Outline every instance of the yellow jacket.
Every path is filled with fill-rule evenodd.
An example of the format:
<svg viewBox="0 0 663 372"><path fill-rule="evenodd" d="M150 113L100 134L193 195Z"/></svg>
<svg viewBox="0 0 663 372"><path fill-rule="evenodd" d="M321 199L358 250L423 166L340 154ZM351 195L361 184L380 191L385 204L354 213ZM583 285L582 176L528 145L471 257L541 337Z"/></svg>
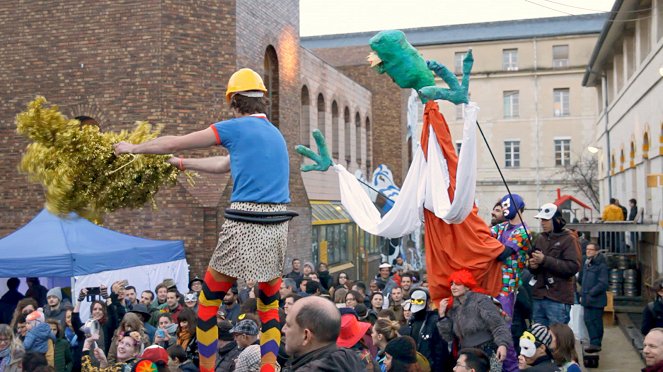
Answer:
<svg viewBox="0 0 663 372"><path fill-rule="evenodd" d="M614 204L610 204L605 207L603 211L602 216L603 221L623 221L625 220L622 209Z"/></svg>

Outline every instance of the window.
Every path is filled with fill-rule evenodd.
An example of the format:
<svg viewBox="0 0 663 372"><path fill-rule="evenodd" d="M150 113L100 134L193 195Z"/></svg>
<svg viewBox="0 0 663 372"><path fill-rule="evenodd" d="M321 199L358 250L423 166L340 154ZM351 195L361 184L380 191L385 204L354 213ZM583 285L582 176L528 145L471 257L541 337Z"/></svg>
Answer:
<svg viewBox="0 0 663 372"><path fill-rule="evenodd" d="M310 100L308 88L304 85L301 92L301 101L300 124L300 143L305 146L310 146L310 140L311 136L310 129Z"/></svg>
<svg viewBox="0 0 663 372"><path fill-rule="evenodd" d="M519 149L520 141L518 140L508 140L504 142L505 146L505 167L520 167L520 153Z"/></svg>
<svg viewBox="0 0 663 372"><path fill-rule="evenodd" d="M321 92L318 96L317 102L318 120L318 128L324 137L326 137L326 125L325 118L326 114L325 109L326 109L323 95Z"/></svg>
<svg viewBox="0 0 663 372"><path fill-rule="evenodd" d="M339 111L337 102L333 100L332 105L332 137L331 144L332 142L331 151L333 159L338 159L339 153L339 135L338 131L339 123ZM329 140L326 141L329 143Z"/></svg>
<svg viewBox="0 0 663 372"><path fill-rule="evenodd" d="M345 107L344 114L344 147L345 159L349 166L351 159L351 125L350 112L348 108L349 107Z"/></svg>
<svg viewBox="0 0 663 372"><path fill-rule="evenodd" d="M462 141L456 141L455 144L457 155L459 155L461 150L462 145Z"/></svg>
<svg viewBox="0 0 663 372"><path fill-rule="evenodd" d="M464 118L464 114L465 104L458 104L455 106L456 114L456 119L459 120L463 119Z"/></svg>
<svg viewBox="0 0 663 372"><path fill-rule="evenodd" d="M465 58L466 52L456 52L454 56L454 73L459 75L462 74L463 70L463 59Z"/></svg>
<svg viewBox="0 0 663 372"><path fill-rule="evenodd" d="M279 119L280 115L279 108L279 68L276 50L270 45L265 52L264 63L264 83L267 90L267 94L266 96L268 100L267 111L266 113L271 123L273 123L278 129L280 120Z"/></svg>
<svg viewBox="0 0 663 372"><path fill-rule="evenodd" d="M361 119L358 111L355 116L355 140L356 160L357 164L361 167L361 163L363 158L362 153L362 136Z"/></svg>
<svg viewBox="0 0 663 372"><path fill-rule="evenodd" d="M504 118L514 118L519 116L519 91L504 91L503 96L503 102Z"/></svg>
<svg viewBox="0 0 663 372"><path fill-rule="evenodd" d="M568 67L569 63L569 45L553 45L553 68L561 68Z"/></svg>
<svg viewBox="0 0 663 372"><path fill-rule="evenodd" d="M565 166L570 164L570 158L571 152L570 147L571 139L554 139L555 157L555 166Z"/></svg>
<svg viewBox="0 0 663 372"><path fill-rule="evenodd" d="M559 89L554 89L554 116L556 117L569 116L569 88L563 88Z"/></svg>
<svg viewBox="0 0 663 372"><path fill-rule="evenodd" d="M518 60L517 49L504 49L503 52L503 70L510 71L517 71L518 69Z"/></svg>

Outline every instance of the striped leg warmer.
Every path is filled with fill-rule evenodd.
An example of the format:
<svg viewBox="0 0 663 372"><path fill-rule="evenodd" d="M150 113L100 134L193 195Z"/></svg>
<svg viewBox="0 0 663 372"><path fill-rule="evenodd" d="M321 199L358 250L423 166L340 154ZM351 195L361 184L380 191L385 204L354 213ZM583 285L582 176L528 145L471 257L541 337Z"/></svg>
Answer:
<svg viewBox="0 0 663 372"><path fill-rule="evenodd" d="M213 275L209 267L204 278L202 289L199 296L198 315L196 334L198 343L199 363L199 368L201 372L214 372L215 368L218 343L218 330L216 316L217 311L226 293L233 285L233 281L224 281L216 280Z"/></svg>
<svg viewBox="0 0 663 372"><path fill-rule="evenodd" d="M260 337L261 357L261 372L272 372L276 371L277 359L281 338L279 314L279 291L282 280L279 277L269 282L259 282L259 296L257 305L259 318L262 323L262 328Z"/></svg>

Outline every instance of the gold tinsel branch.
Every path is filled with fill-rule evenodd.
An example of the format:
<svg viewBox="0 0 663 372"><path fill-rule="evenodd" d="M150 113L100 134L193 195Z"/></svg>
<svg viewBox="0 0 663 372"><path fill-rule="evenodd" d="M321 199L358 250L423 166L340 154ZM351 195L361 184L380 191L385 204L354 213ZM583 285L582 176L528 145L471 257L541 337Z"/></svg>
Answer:
<svg viewBox="0 0 663 372"><path fill-rule="evenodd" d="M155 196L162 185L174 185L180 171L166 162L170 155L114 155L113 144L122 141L141 143L157 137L163 126L152 127L148 122L138 122L132 131L110 132L101 132L97 126L83 125L77 120L66 118L55 105L48 106L45 97L38 97L27 105L27 110L17 115L17 132L29 138L33 142L28 145L19 165L19 170L27 174L30 181L42 184L45 190L46 208L52 213L63 216L73 212L96 223L101 223L105 214L123 208L140 208L148 201L156 208ZM193 174L187 174L188 183L193 181Z"/></svg>

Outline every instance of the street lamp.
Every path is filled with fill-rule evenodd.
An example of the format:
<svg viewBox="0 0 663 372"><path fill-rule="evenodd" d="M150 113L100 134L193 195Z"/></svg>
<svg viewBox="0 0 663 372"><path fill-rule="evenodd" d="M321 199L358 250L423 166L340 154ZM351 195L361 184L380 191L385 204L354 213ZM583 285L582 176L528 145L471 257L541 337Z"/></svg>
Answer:
<svg viewBox="0 0 663 372"><path fill-rule="evenodd" d="M587 149L590 153L595 154L599 152L600 150L600 148L592 146L588 146Z"/></svg>

